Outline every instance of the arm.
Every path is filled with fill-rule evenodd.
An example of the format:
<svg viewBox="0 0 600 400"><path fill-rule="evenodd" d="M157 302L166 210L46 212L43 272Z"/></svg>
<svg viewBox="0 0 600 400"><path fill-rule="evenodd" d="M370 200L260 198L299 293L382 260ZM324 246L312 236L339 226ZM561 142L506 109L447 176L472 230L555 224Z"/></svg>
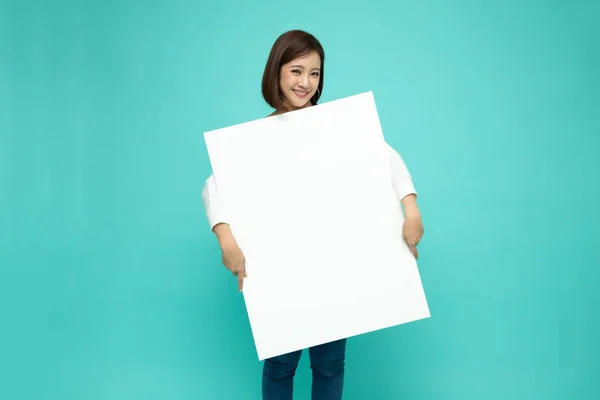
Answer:
<svg viewBox="0 0 600 400"><path fill-rule="evenodd" d="M413 183L412 178L405 163L398 152L386 143L387 148L389 152L391 169L392 171L392 181L396 194L402 205L405 217L409 216L420 217L420 212L417 203L417 193Z"/></svg>
<svg viewBox="0 0 600 400"><path fill-rule="evenodd" d="M239 247L237 242L232 232L229 224L222 222L214 226L212 230L216 236L221 250L225 251L231 249L235 249Z"/></svg>
<svg viewBox="0 0 600 400"><path fill-rule="evenodd" d="M392 181L396 194L402 205L404 213L405 219L403 227L403 237L409 247L415 258L418 258L418 253L417 246L424 232L419 208L417 204L417 193L414 187L411 176L406 166L399 153L387 144L390 156L390 162L392 170Z"/></svg>
<svg viewBox="0 0 600 400"><path fill-rule="evenodd" d="M417 204L417 197L415 193L407 195L401 199L401 203L404 211L405 218L420 218L420 211Z"/></svg>
<svg viewBox="0 0 600 400"><path fill-rule="evenodd" d="M225 267L229 269L238 280L238 290L242 291L243 285L243 279L247 276L245 268L245 257L236 240L227 219L227 210L225 205L219 195L214 177L212 174L207 180L203 189L202 195L207 217L211 230L216 236L222 252L222 260Z"/></svg>
<svg viewBox="0 0 600 400"><path fill-rule="evenodd" d="M211 231L215 234L221 248L228 248L237 245L229 224L227 221L227 210L222 200L219 195L214 175L211 174L207 180L203 189L202 194L206 214Z"/></svg>

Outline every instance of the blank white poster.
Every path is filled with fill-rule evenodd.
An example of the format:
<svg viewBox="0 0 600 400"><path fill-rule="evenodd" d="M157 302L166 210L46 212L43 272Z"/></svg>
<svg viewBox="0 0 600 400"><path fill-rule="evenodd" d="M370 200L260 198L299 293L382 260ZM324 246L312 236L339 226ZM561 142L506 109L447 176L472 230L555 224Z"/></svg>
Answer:
<svg viewBox="0 0 600 400"><path fill-rule="evenodd" d="M246 257L247 277L244 284L244 298L259 360L339 339L367 333L429 317L429 310L416 262L402 238L403 213L393 187L390 162L372 91L304 109L208 132L204 136L220 198L230 213L228 222Z"/></svg>

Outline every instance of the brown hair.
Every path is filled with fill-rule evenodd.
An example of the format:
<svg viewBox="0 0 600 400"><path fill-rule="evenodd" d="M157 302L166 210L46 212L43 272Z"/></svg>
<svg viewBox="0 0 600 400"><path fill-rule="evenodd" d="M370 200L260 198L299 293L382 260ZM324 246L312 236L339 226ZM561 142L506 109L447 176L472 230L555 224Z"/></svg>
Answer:
<svg viewBox="0 0 600 400"><path fill-rule="evenodd" d="M321 61L321 67L320 78L317 92L313 96L309 101L314 105L316 105L323 92L324 62L324 51L319 41L310 33L300 30L290 30L279 36L273 45L266 64L262 79L262 95L266 102L272 107L277 110L286 110L282 102L279 86L281 66L299 57L302 57L315 51L319 54Z"/></svg>

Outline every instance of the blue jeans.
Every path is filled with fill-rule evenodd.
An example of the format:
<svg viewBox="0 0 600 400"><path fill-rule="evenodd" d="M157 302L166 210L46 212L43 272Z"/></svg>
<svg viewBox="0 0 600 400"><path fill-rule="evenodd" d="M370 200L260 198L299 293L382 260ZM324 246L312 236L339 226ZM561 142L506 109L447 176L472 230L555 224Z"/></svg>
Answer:
<svg viewBox="0 0 600 400"><path fill-rule="evenodd" d="M342 398L345 363L346 339L339 340L309 348L310 364L312 371L312 400L341 400ZM303 350L293 352L265 360L262 379L262 400L293 400L293 384L295 372Z"/></svg>

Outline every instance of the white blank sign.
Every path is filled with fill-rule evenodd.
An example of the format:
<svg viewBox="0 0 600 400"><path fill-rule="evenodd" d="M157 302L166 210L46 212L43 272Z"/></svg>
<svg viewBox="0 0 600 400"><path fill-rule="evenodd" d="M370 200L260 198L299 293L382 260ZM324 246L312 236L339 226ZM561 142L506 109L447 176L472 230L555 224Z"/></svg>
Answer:
<svg viewBox="0 0 600 400"><path fill-rule="evenodd" d="M429 317L429 310L415 259L402 239L403 214L400 203L393 188L390 163L372 92L368 92L300 110L208 132L204 136L220 198L230 212L228 222L246 257L247 277L244 284L244 298L259 360Z"/></svg>

